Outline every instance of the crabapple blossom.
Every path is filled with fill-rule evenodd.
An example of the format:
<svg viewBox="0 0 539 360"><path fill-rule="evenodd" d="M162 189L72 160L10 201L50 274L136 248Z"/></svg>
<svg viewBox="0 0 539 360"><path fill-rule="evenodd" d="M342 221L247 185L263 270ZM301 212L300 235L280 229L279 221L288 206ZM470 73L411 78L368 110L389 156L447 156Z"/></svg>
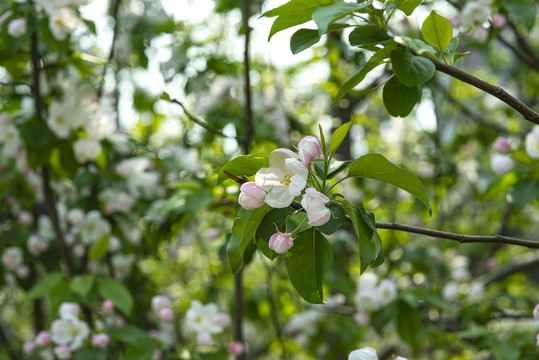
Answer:
<svg viewBox="0 0 539 360"><path fill-rule="evenodd" d="M165 308L160 310L158 315L159 315L160 320L165 323L170 323L173 321L174 317L174 315L171 309L169 308Z"/></svg>
<svg viewBox="0 0 539 360"><path fill-rule="evenodd" d="M83 244L89 245L106 236L111 232L111 226L107 220L103 219L100 212L96 210L91 210L93 211L88 212L80 225L80 229L79 234L81 240Z"/></svg>
<svg viewBox="0 0 539 360"><path fill-rule="evenodd" d="M20 212L18 216L18 221L23 225L29 226L30 225L33 223L34 218L31 212L24 210Z"/></svg>
<svg viewBox="0 0 539 360"><path fill-rule="evenodd" d="M499 175L506 173L512 170L514 166L514 163L511 157L507 155L499 154L496 153L491 155L490 164L493 171L495 173Z"/></svg>
<svg viewBox="0 0 539 360"><path fill-rule="evenodd" d="M47 331L40 331L37 335L35 340L35 344L39 346L44 347L48 346L51 342L52 341L51 334Z"/></svg>
<svg viewBox="0 0 539 360"><path fill-rule="evenodd" d="M68 345L70 350L75 350L81 347L83 342L89 336L89 328L87 324L71 314L66 314L62 318L54 321L51 326L51 334L53 342L60 345Z"/></svg>
<svg viewBox="0 0 539 360"><path fill-rule="evenodd" d="M103 348L107 347L110 341L110 339L108 335L104 333L100 333L96 334L93 334L91 342L92 342L92 346L96 347Z"/></svg>
<svg viewBox="0 0 539 360"><path fill-rule="evenodd" d="M265 202L272 207L277 208L284 208L290 205L296 196L300 195L307 183L308 171L307 167L300 161L295 153L287 149L281 148L272 151L269 160L269 167L260 169L255 176L255 184L267 192Z"/></svg>
<svg viewBox="0 0 539 360"><path fill-rule="evenodd" d="M6 269L10 270L14 270L17 266L21 264L23 260L23 255L21 249L17 247L6 247L2 256L2 262Z"/></svg>
<svg viewBox="0 0 539 360"><path fill-rule="evenodd" d="M49 17L49 27L51 32L53 36L57 41L61 41L65 40L70 33L77 27L80 22L74 10L70 8L66 7L62 7Z"/></svg>
<svg viewBox="0 0 539 360"><path fill-rule="evenodd" d="M349 355L348 360L378 360L378 358L377 353L375 349L371 347L363 347L363 348L356 350L352 351Z"/></svg>
<svg viewBox="0 0 539 360"><path fill-rule="evenodd" d="M318 159L322 152L321 146L317 138L313 136L307 136L300 141L298 145L298 156L302 163L306 166L310 166L312 161Z"/></svg>
<svg viewBox="0 0 539 360"><path fill-rule="evenodd" d="M13 37L17 38L20 37L26 33L26 20L23 18L19 18L11 21L8 25L8 34Z"/></svg>
<svg viewBox="0 0 539 360"><path fill-rule="evenodd" d="M407 360L409 359L399 356L398 356L394 359L397 360Z"/></svg>
<svg viewBox="0 0 539 360"><path fill-rule="evenodd" d="M78 316L78 315L80 311L80 307L77 303L73 303L65 302L60 305L59 312L60 317L63 318L67 316Z"/></svg>
<svg viewBox="0 0 539 360"><path fill-rule="evenodd" d="M293 245L293 241L289 234L285 233L275 233L270 237L269 242L269 248L279 254L283 254L287 252Z"/></svg>
<svg viewBox="0 0 539 360"><path fill-rule="evenodd" d="M227 328L231 323L231 319L229 315L225 313L219 313L215 318L215 323L219 326L223 328Z"/></svg>
<svg viewBox="0 0 539 360"><path fill-rule="evenodd" d="M506 24L507 20L505 16L501 14L497 14L492 17L492 24L495 29L499 29L503 28Z"/></svg>
<svg viewBox="0 0 539 360"><path fill-rule="evenodd" d="M77 161L82 164L83 163L94 160L98 157L102 150L101 143L97 140L92 139L88 138L80 138L75 141L73 145L74 155Z"/></svg>
<svg viewBox="0 0 539 360"><path fill-rule="evenodd" d="M161 310L165 309L169 309L171 307L171 303L170 299L166 296L162 295L155 295L151 300L151 307L153 312L157 314L159 314Z"/></svg>
<svg viewBox="0 0 539 360"><path fill-rule="evenodd" d="M228 345L228 352L233 355L238 356L244 353L245 349L245 345L242 342L238 341L234 341Z"/></svg>
<svg viewBox="0 0 539 360"><path fill-rule="evenodd" d="M365 311L359 311L354 314L354 318L359 325L362 326L367 326L370 322L370 313L369 313Z"/></svg>
<svg viewBox="0 0 539 360"><path fill-rule="evenodd" d="M185 316L186 328L189 330L197 333L204 332L211 334L221 333L223 329L215 320L219 313L216 303L203 304L197 300L193 300L190 307L187 311Z"/></svg>
<svg viewBox="0 0 539 360"><path fill-rule="evenodd" d="M492 147L496 152L503 153L508 152L510 149L510 144L508 140L504 137L498 136L500 137L497 137Z"/></svg>
<svg viewBox="0 0 539 360"><path fill-rule="evenodd" d="M30 274L30 270L29 267L23 264L19 264L15 269L15 274L21 279L27 279Z"/></svg>
<svg viewBox="0 0 539 360"><path fill-rule="evenodd" d="M32 235L28 238L27 243L27 248L29 253L34 256L39 256L42 252L46 251L49 245L47 241L42 240L39 236L35 235Z"/></svg>
<svg viewBox="0 0 539 360"><path fill-rule="evenodd" d="M252 210L261 207L265 203L266 192L260 187L253 182L248 182L241 185L239 197L238 202L244 209L248 210Z"/></svg>
<svg viewBox="0 0 539 360"><path fill-rule="evenodd" d="M62 360L71 359L72 357L72 355L70 347L62 344L63 345L59 345L54 348L54 352L58 358Z"/></svg>
<svg viewBox="0 0 539 360"><path fill-rule="evenodd" d="M71 131L78 127L80 124L79 120L76 117L77 110L72 104L68 103L55 101L50 104L49 108L49 112L47 120L47 124L52 132L59 138L64 139L70 136Z"/></svg>
<svg viewBox="0 0 539 360"><path fill-rule="evenodd" d="M312 226L319 226L323 225L328 222L331 216L331 211L325 206L329 202L329 198L320 192L313 188L307 188L303 197L301 201L301 204L305 210L309 219L308 224Z"/></svg>
<svg viewBox="0 0 539 360"><path fill-rule="evenodd" d="M466 27L475 24L481 25L490 17L491 13L491 8L488 6L487 1L483 0L484 1L468 1L464 6L461 11L461 17L462 25Z"/></svg>
<svg viewBox="0 0 539 360"><path fill-rule="evenodd" d="M539 125L535 125L530 132L526 135L525 142L525 146L526 152L530 158L537 159L539 159Z"/></svg>
<svg viewBox="0 0 539 360"><path fill-rule="evenodd" d="M114 304L113 300L109 299L107 299L103 301L101 308L103 313L106 314L112 314L114 311Z"/></svg>
<svg viewBox="0 0 539 360"><path fill-rule="evenodd" d="M213 344L213 340L212 335L206 332L200 332L199 334L198 332L196 339L198 347L199 346L210 346Z"/></svg>

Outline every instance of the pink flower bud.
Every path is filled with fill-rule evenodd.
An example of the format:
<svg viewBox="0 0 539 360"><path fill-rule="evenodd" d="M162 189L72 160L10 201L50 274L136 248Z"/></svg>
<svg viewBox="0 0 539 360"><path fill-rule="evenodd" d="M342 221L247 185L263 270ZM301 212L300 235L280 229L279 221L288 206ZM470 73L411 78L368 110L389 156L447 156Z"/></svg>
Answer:
<svg viewBox="0 0 539 360"><path fill-rule="evenodd" d="M72 355L69 346L65 345L59 345L54 348L54 352L58 358L62 360L71 359Z"/></svg>
<svg viewBox="0 0 539 360"><path fill-rule="evenodd" d="M82 258L84 255L86 251L86 247L82 244L80 243L76 243L75 245L74 243L73 249L72 247L74 253L78 258Z"/></svg>
<svg viewBox="0 0 539 360"><path fill-rule="evenodd" d="M171 323L174 319L174 315L171 309L169 308L164 308L159 311L159 317L162 322L167 323Z"/></svg>
<svg viewBox="0 0 539 360"><path fill-rule="evenodd" d="M32 224L34 219L34 218L31 212L23 210L19 213L18 218L19 222L23 225L27 226Z"/></svg>
<svg viewBox="0 0 539 360"><path fill-rule="evenodd" d="M534 318L538 320L539 320L539 304L537 304L534 309L533 314Z"/></svg>
<svg viewBox="0 0 539 360"><path fill-rule="evenodd" d="M394 359L397 360L407 360L409 359L399 356L398 356Z"/></svg>
<svg viewBox="0 0 539 360"><path fill-rule="evenodd" d="M370 315L368 312L364 311L359 311L354 314L354 318L359 325L362 326L367 326L370 322Z"/></svg>
<svg viewBox="0 0 539 360"><path fill-rule="evenodd" d="M109 299L107 299L103 301L102 306L102 310L104 314L112 314L114 311L114 304L113 300Z"/></svg>
<svg viewBox="0 0 539 360"><path fill-rule="evenodd" d="M504 153L510 150L510 145L507 139L503 137L497 137L493 145L492 144L493 149L497 152Z"/></svg>
<svg viewBox="0 0 539 360"><path fill-rule="evenodd" d="M228 327L231 323L231 319L229 315L225 313L220 313L216 315L215 322L219 327L224 328Z"/></svg>
<svg viewBox="0 0 539 360"><path fill-rule="evenodd" d="M228 352L233 355L238 356L244 353L245 349L245 345L241 342L237 341L233 341L235 342L230 343L228 347Z"/></svg>
<svg viewBox="0 0 539 360"><path fill-rule="evenodd" d="M508 172L512 170L514 166L514 162L510 156L496 153L491 155L490 164L492 169L495 174L500 175Z"/></svg>
<svg viewBox="0 0 539 360"><path fill-rule="evenodd" d="M206 332L201 332L197 334L197 345L200 346L210 346L213 344L213 340L211 334Z"/></svg>
<svg viewBox="0 0 539 360"><path fill-rule="evenodd" d="M246 210L252 210L260 207L264 204L266 193L263 189L258 186L253 182L248 182L243 184L240 188L240 194L238 200L239 204Z"/></svg>
<svg viewBox="0 0 539 360"><path fill-rule="evenodd" d="M269 248L273 250L277 253L279 254L283 254L287 252L293 245L293 241L289 234L283 233L275 233L270 237L269 242Z"/></svg>
<svg viewBox="0 0 539 360"><path fill-rule="evenodd" d="M219 230L218 230L215 228L211 228L206 231L206 236L209 240L213 240L217 238L220 234Z"/></svg>
<svg viewBox="0 0 539 360"><path fill-rule="evenodd" d="M105 206L105 213L110 214L112 214L115 210L115 208L114 204L110 203L107 203Z"/></svg>
<svg viewBox="0 0 539 360"><path fill-rule="evenodd" d="M16 276L23 280L26 279L27 279L30 274L30 270L28 266L21 264L22 265L18 265L15 269Z"/></svg>
<svg viewBox="0 0 539 360"><path fill-rule="evenodd" d="M94 334L92 337L92 346L96 347L103 348L107 347L110 342L110 339L108 335L104 333L97 333L99 334Z"/></svg>
<svg viewBox="0 0 539 360"><path fill-rule="evenodd" d="M157 295L152 298L151 303L152 311L157 314L159 314L162 309L169 308L171 307L171 303L169 298L166 296L161 295Z"/></svg>
<svg viewBox="0 0 539 360"><path fill-rule="evenodd" d="M312 226L319 226L323 225L329 221L331 214L330 210L325 206L329 201L329 198L315 189L313 188L307 188L301 202L301 204L307 213L308 218L309 220L308 224Z"/></svg>
<svg viewBox="0 0 539 360"><path fill-rule="evenodd" d="M494 28L499 29L503 28L506 24L506 18L504 15L500 14L497 14L492 17L492 23Z"/></svg>
<svg viewBox="0 0 539 360"><path fill-rule="evenodd" d="M317 138L313 136L307 136L300 141L298 145L298 156L299 158L305 166L310 166L312 160L317 160L320 156L322 151L321 146Z"/></svg>
<svg viewBox="0 0 539 360"><path fill-rule="evenodd" d="M27 342L25 342L23 346L23 350L25 354L29 355L33 352L37 345L35 342L31 341Z"/></svg>

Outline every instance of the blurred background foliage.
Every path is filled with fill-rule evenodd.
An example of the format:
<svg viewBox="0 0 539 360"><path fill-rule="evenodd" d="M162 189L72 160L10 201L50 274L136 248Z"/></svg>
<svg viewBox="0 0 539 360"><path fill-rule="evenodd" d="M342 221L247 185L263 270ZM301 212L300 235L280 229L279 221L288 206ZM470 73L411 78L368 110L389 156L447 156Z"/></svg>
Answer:
<svg viewBox="0 0 539 360"><path fill-rule="evenodd" d="M22 344L49 327L61 302L70 301L86 305L97 328L105 326L98 310L103 297L95 286L83 296L67 283L55 286L31 301L27 292L49 274L66 268L54 242L39 256L28 252L28 237L46 232L39 219L47 213L43 191L42 168L48 165L58 213L72 209L97 210L112 226L104 245L84 244L77 256L74 244L69 250L78 273L99 274L117 279L129 292L134 307L124 320L146 332L158 326L149 311L152 296L166 293L172 300L176 317L173 341L152 343L152 353L130 357L119 336L106 356L113 358L149 358L156 348L164 359L218 359L227 357L225 347L233 338L232 328L219 335L213 347L196 346L196 335L186 332L184 316L193 299L216 303L222 311L233 314L233 281L224 250L237 209L238 186L230 179L215 187L216 173L225 162L242 153L241 144L233 138L245 136L244 113L242 1L206 1L96 0L75 10L84 21L64 40L58 41L50 31L47 16L37 13L31 2L7 1L1 2L0 43L0 110L4 115L2 126L15 125L22 140L18 154L8 153L5 137L0 158L0 254L10 247L21 248L27 276L0 265L0 358L23 358ZM283 2L250 1L252 102L255 129L251 153L260 153L295 145L304 135L316 135L319 123L327 134L344 122L354 121L349 136L339 150L339 160L351 159L375 151L419 175L431 199L434 214L430 218L419 202L399 190L368 180L349 180L338 188L349 201L362 201L379 221L401 223L465 234L511 236L538 241L539 165L524 152L524 138L533 126L504 104L474 88L439 73L425 86L421 102L407 118L392 118L383 107L380 85L392 74L389 66L382 66L332 108L332 98L370 53L347 46L341 31L328 34L315 47L293 57L286 46L291 33L286 31L267 42L271 22L258 16ZM527 248L495 244L469 244L380 229L387 262L371 272L394 283L399 292L394 301L378 309L361 309L357 302L359 270L358 248L347 231L339 231L329 239L335 254L334 265L324 282L328 305L314 306L305 303L290 285L281 256L271 263L255 252L244 270L245 341L250 359L347 359L349 352L364 345L376 348L381 359L393 359L395 353L413 359L537 359L536 336L539 324L530 314L539 297L537 283L538 253ZM395 33L420 39L420 24L433 8L451 21L460 42L459 50L471 52L457 66L506 89L534 109L539 109L539 26L500 1L490 3L491 15L482 23L459 27L467 1L424 1L412 16L396 15L388 27ZM100 140L101 154L90 161L78 161L72 146L77 139L89 137L84 129L73 130L67 138L60 138L35 116L32 93L31 32L39 33L41 95L46 119L53 103L70 96L76 87L80 100L96 98L118 129ZM508 139L515 165L510 172L497 175L491 168L492 145L499 135ZM133 158L146 158L154 181L131 184L139 174L119 175L118 164ZM136 199L129 211L107 210L108 192L126 192ZM28 31L18 38L7 33L10 20L25 17ZM169 99L179 100L193 117L201 119L227 138L199 126L180 106ZM499 29L491 25L493 14L503 14L508 22ZM116 249L110 247L112 235L121 243ZM514 1L526 9L535 1ZM32 215L28 222L20 216L22 212Z"/></svg>

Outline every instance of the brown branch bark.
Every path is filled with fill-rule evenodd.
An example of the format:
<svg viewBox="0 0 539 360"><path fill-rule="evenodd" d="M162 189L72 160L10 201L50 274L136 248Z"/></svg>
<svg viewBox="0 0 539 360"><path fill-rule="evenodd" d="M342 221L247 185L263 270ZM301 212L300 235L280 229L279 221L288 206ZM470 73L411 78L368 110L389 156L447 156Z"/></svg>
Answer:
<svg viewBox="0 0 539 360"><path fill-rule="evenodd" d="M111 15L114 21L113 32L113 36L110 49L109 55L102 71L102 75L103 79L101 81L99 85L98 92L98 98L101 98L103 95L103 91L105 79L104 78L106 74L107 70L115 56L115 45L118 33L119 27L118 16L119 10L122 0L115 0L113 6Z"/></svg>
<svg viewBox="0 0 539 360"><path fill-rule="evenodd" d="M448 75L471 85L492 95L508 105L524 116L525 119L535 124L539 125L539 114L507 92L502 88L489 83L455 67L449 65L432 58L425 56L428 59L434 64L437 70Z"/></svg>
<svg viewBox="0 0 539 360"><path fill-rule="evenodd" d="M76 273L75 267L64 239L59 220L55 204L53 192L50 183L50 175L48 165L44 165L41 169L41 174L43 186L43 192L46 209L52 224L55 238L59 248L61 256L66 266L66 272L69 277L73 277ZM32 33L30 38L31 48L30 54L32 65L32 85L31 89L34 102L34 110L37 120L43 122L42 111L42 101L40 93L40 59L38 51L38 35L37 30Z"/></svg>

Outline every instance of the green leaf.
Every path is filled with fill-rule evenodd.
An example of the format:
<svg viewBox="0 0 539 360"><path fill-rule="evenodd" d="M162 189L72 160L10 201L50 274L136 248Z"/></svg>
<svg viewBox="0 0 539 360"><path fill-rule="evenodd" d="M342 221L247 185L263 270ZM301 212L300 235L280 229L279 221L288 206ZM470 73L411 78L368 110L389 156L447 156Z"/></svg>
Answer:
<svg viewBox="0 0 539 360"><path fill-rule="evenodd" d="M319 34L325 34L328 30L329 25L333 22L347 15L349 15L356 11L360 10L370 5L374 0L367 0L358 4L356 3L349 3L341 1L334 1L332 5L318 7L312 14L312 19L317 24Z"/></svg>
<svg viewBox="0 0 539 360"><path fill-rule="evenodd" d="M521 356L521 350L519 346L509 339L505 341L501 341L495 342L492 346L492 353L495 360L516 360L521 359L520 354Z"/></svg>
<svg viewBox="0 0 539 360"><path fill-rule="evenodd" d="M331 235L332 234L342 227L345 220L345 214L342 208L336 204L329 204L328 207L331 213L330 220L326 224L316 227L318 230L327 235Z"/></svg>
<svg viewBox="0 0 539 360"><path fill-rule="evenodd" d="M377 26L371 25L363 25L357 27L350 33L349 38L350 45L355 46L370 46L385 43L391 40L393 38L388 35L386 31Z"/></svg>
<svg viewBox="0 0 539 360"><path fill-rule="evenodd" d="M80 295L81 297L86 298L86 297L92 288L95 280L93 275L89 274L79 275L75 276L69 284L70 290L76 294Z"/></svg>
<svg viewBox="0 0 539 360"><path fill-rule="evenodd" d="M526 30L530 31L533 27L535 22L537 9L537 5L533 1L523 0L512 0L510 1L503 1L502 6L511 14L517 19L518 23L522 25Z"/></svg>
<svg viewBox="0 0 539 360"><path fill-rule="evenodd" d="M444 55L448 56L452 56L456 51L458 47L459 42L458 38L452 38L448 45L445 49L444 51Z"/></svg>
<svg viewBox="0 0 539 360"><path fill-rule="evenodd" d="M325 159L326 157L327 147L325 138L323 130L320 124L319 125L319 133L321 142L322 154L324 157Z"/></svg>
<svg viewBox="0 0 539 360"><path fill-rule="evenodd" d="M436 47L432 46L424 41L420 39L411 39L403 37L402 39L407 46L411 49L418 55L428 55L432 57L438 57L439 55L439 51Z"/></svg>
<svg viewBox="0 0 539 360"><path fill-rule="evenodd" d="M422 0L405 0L400 2L399 3L397 7L397 8L401 10L408 16L410 16L417 7L421 4Z"/></svg>
<svg viewBox="0 0 539 360"><path fill-rule="evenodd" d="M75 360L106 360L107 358L107 351L104 349L87 349L81 348L75 351L74 351L72 359Z"/></svg>
<svg viewBox="0 0 539 360"><path fill-rule="evenodd" d="M119 328L113 328L109 333L111 339L117 340L125 343L132 344L136 344L144 341L150 339L147 332L134 325L129 324Z"/></svg>
<svg viewBox="0 0 539 360"><path fill-rule="evenodd" d="M255 234L255 240L259 249L265 256L271 260L275 259L277 255L273 250L269 249L268 243L271 236L278 231L285 232L285 225L287 217L291 215L295 210L290 207L272 210L264 216Z"/></svg>
<svg viewBox="0 0 539 360"><path fill-rule="evenodd" d="M116 280L106 277L99 277L95 280L97 280L98 288L98 294L105 299L109 299L113 300L115 306L122 311L125 315L129 316L133 308L134 302L133 298L131 294L127 288L122 284Z"/></svg>
<svg viewBox="0 0 539 360"><path fill-rule="evenodd" d="M524 180L526 181L520 181L514 185L512 193L512 197L514 206L518 209L522 208L527 204L539 198L539 181Z"/></svg>
<svg viewBox="0 0 539 360"><path fill-rule="evenodd" d="M333 263L333 251L327 239L318 231L314 227L303 232L296 237L293 245L286 254L286 266L289 277L294 287L303 299L310 303L317 304L323 303L323 289L322 284L323 278Z"/></svg>
<svg viewBox="0 0 539 360"><path fill-rule="evenodd" d="M316 9L318 7L332 4L335 0L292 0L277 8L275 8L266 12L261 16L266 17L273 17L277 16L272 26L268 39L268 42L273 35L280 31L284 30L293 26L299 25L311 20L311 16Z"/></svg>
<svg viewBox="0 0 539 360"><path fill-rule="evenodd" d="M424 22L422 26L422 34L424 39L430 44L438 48L443 55L446 48L449 44L451 40L452 36L452 27L449 21L443 17L439 15L433 10Z"/></svg>
<svg viewBox="0 0 539 360"><path fill-rule="evenodd" d="M290 48L293 55L297 54L307 49L315 44L320 41L320 36L317 30L307 29L300 29L293 34L290 40Z"/></svg>
<svg viewBox="0 0 539 360"><path fill-rule="evenodd" d="M351 121L350 121L338 127L334 132L331 137L330 142L330 153L333 154L338 148L348 133L349 130L351 125Z"/></svg>
<svg viewBox="0 0 539 360"><path fill-rule="evenodd" d="M418 336L422 325L422 321L421 312L415 308L410 306L407 302L403 301L399 301L398 306L399 311L397 319L397 331L402 340L403 340L409 344L415 349L418 345Z"/></svg>
<svg viewBox="0 0 539 360"><path fill-rule="evenodd" d="M107 251L109 243L109 239L108 236L106 236L101 238L92 244L90 248L89 255L89 261L93 261L105 255Z"/></svg>
<svg viewBox="0 0 539 360"><path fill-rule="evenodd" d="M268 210L266 205L262 206L262 207L249 211L242 208L240 210L238 216L235 220L232 229L232 235L227 245L227 256L231 270L234 275L243 267L243 254L247 246L256 232Z"/></svg>
<svg viewBox="0 0 539 360"><path fill-rule="evenodd" d="M53 272L46 276L34 286L30 289L25 298L26 301L34 300L40 298L49 293L52 289L63 281L64 281L64 277L63 273L59 272Z"/></svg>
<svg viewBox="0 0 539 360"><path fill-rule="evenodd" d="M391 54L391 62L395 74L401 83L407 86L416 86L424 83L432 78L436 70L434 65L428 58L413 55L407 48L395 48Z"/></svg>
<svg viewBox="0 0 539 360"><path fill-rule="evenodd" d="M405 117L409 115L417 103L421 100L422 92L420 86L409 87L402 84L395 75L384 85L383 92L383 101L388 113L395 117Z"/></svg>
<svg viewBox="0 0 539 360"><path fill-rule="evenodd" d="M489 185L485 193L482 198L485 202L492 199L503 193L517 183L518 177L515 172L510 172L495 178L493 180Z"/></svg>
<svg viewBox="0 0 539 360"><path fill-rule="evenodd" d="M339 90L337 95L333 103L333 106L337 105L340 99L347 93L360 83L365 77L368 73L376 67L382 64L385 59L389 57L392 51L396 45L395 43L388 43L384 48L379 50L371 57L360 71L355 74L348 80L345 83Z"/></svg>
<svg viewBox="0 0 539 360"><path fill-rule="evenodd" d="M355 160L351 165L349 169L348 177L363 177L378 180L395 186L404 190L418 198L429 210L430 215L432 212L428 196L423 185L416 175L409 171L399 167L392 163L382 155L378 154L367 154Z"/></svg>
<svg viewBox="0 0 539 360"><path fill-rule="evenodd" d="M226 176L225 171L236 177L246 176L250 176L255 174L260 168L269 167L269 155L265 154L251 154L237 157L231 160L224 165L219 172L217 181L217 185L221 184L224 180L228 179L227 174Z"/></svg>

